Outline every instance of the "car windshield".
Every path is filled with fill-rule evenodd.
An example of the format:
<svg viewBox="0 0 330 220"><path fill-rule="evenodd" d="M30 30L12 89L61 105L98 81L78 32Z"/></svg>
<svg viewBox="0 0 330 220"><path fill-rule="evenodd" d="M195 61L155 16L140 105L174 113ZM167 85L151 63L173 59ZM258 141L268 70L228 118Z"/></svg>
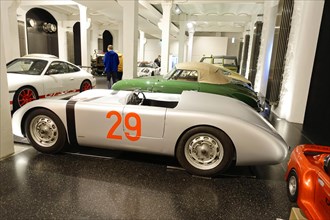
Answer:
<svg viewBox="0 0 330 220"><path fill-rule="evenodd" d="M220 58L215 57L214 60L214 64L220 64L226 66L237 66L237 63L235 58L227 57L218 57Z"/></svg>
<svg viewBox="0 0 330 220"><path fill-rule="evenodd" d="M175 68L172 69L172 70L163 76L163 78L167 80L172 78L170 77L173 75L174 75L177 69Z"/></svg>
<svg viewBox="0 0 330 220"><path fill-rule="evenodd" d="M24 74L31 75L40 75L43 71L45 68L47 64L47 61L43 60L33 59L16 59L7 64L7 72L10 73Z"/></svg>
<svg viewBox="0 0 330 220"><path fill-rule="evenodd" d="M157 66L157 64L152 63L148 63L143 62L139 63L138 67L139 65L139 67L143 67L156 68Z"/></svg>

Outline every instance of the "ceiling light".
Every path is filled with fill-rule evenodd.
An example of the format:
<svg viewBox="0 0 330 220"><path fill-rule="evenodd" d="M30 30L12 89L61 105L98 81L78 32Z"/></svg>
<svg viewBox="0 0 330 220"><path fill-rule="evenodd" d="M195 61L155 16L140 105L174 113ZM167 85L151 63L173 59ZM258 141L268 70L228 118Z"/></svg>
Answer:
<svg viewBox="0 0 330 220"><path fill-rule="evenodd" d="M36 21L34 19L30 18L28 18L28 26L30 27L34 27L36 25Z"/></svg>
<svg viewBox="0 0 330 220"><path fill-rule="evenodd" d="M190 29L194 27L192 26L194 26L192 22L188 22L190 23L187 23L187 28Z"/></svg>
<svg viewBox="0 0 330 220"><path fill-rule="evenodd" d="M178 5L176 3L175 9L175 13L178 15L182 13L182 11Z"/></svg>

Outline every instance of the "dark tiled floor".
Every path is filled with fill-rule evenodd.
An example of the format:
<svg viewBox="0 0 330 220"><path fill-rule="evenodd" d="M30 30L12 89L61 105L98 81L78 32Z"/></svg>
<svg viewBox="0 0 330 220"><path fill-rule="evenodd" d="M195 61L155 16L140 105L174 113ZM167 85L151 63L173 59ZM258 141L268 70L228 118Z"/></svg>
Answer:
<svg viewBox="0 0 330 220"><path fill-rule="evenodd" d="M289 219L291 207L296 205L289 202L286 193L286 184L283 178L286 167L286 161L279 165L250 167L238 167L232 168L218 178L203 178L192 176L181 169L176 160L172 158L159 156L116 151L92 150L85 148L73 149L69 152L56 155L48 155L39 153L26 144L27 150L17 154L0 162L0 219L262 219ZM300 125L277 119L273 114L269 120L284 138L290 146L294 147L298 144L311 142L303 133ZM103 77L98 77L98 85L105 85Z"/></svg>

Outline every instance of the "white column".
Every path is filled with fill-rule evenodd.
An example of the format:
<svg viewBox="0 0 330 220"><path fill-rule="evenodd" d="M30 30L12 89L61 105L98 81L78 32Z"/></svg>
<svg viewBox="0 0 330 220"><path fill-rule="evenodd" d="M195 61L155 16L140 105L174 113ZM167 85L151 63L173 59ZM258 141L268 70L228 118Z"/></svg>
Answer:
<svg viewBox="0 0 330 220"><path fill-rule="evenodd" d="M1 32L1 36L4 40L6 47L4 48L4 52L6 52L2 54L6 54L6 58L5 63L9 62L15 58L20 57L19 40L18 32L17 11L17 5L16 1L10 0L8 1L0 1L1 3L1 20L0 20L3 31Z"/></svg>
<svg viewBox="0 0 330 220"><path fill-rule="evenodd" d="M93 54L95 49L98 49L98 45L99 31L99 26L94 23L92 24L91 35L91 54Z"/></svg>
<svg viewBox="0 0 330 220"><path fill-rule="evenodd" d="M308 96L315 55L322 16L323 13L324 1L315 1L310 0L306 1L294 1L294 9L292 17L291 29L286 57L286 62L283 77L282 86L279 105L275 108L273 108L273 112L279 116L279 117L295 123L303 123Z"/></svg>
<svg viewBox="0 0 330 220"><path fill-rule="evenodd" d="M0 111L0 159L14 153L13 135L12 130L11 117L10 113L9 96L7 79L6 68L6 60L5 58L6 54L5 47L5 42L6 38L4 36L7 31L8 33L7 25L4 25L3 21L5 21L6 16L8 19L8 14L4 12L3 8L7 9L4 4L9 3L5 1L0 1L1 10L0 35L0 43L1 53L0 60L1 58L0 66L1 64L0 75L0 102L1 106ZM9 49L10 47L8 43L6 45Z"/></svg>
<svg viewBox="0 0 330 220"><path fill-rule="evenodd" d="M138 1L118 0L118 2L123 8L123 54L124 58L123 67L123 79L129 79L137 76L137 61L138 31L137 26L138 28Z"/></svg>
<svg viewBox="0 0 330 220"><path fill-rule="evenodd" d="M146 41L145 34L144 32L140 30L139 33L140 33L139 46L139 52L138 61L144 61L145 59L145 45Z"/></svg>
<svg viewBox="0 0 330 220"><path fill-rule="evenodd" d="M275 28L276 14L277 16L278 1L265 1L264 6L263 21L262 36L259 55L258 62L257 72L255 81L254 90L260 94L263 98L266 94L269 75L270 65L272 52L274 36Z"/></svg>
<svg viewBox="0 0 330 220"><path fill-rule="evenodd" d="M123 23L118 23L118 50L121 54L123 51Z"/></svg>
<svg viewBox="0 0 330 220"><path fill-rule="evenodd" d="M192 29L191 29L187 32L189 33L188 42L188 56L187 61L190 62L192 61L192 57L193 43L194 32L196 32Z"/></svg>
<svg viewBox="0 0 330 220"><path fill-rule="evenodd" d="M163 16L161 20L162 38L161 58L161 74L164 75L168 72L169 60L169 39L170 29L171 15L172 1L168 2L162 2L163 14Z"/></svg>
<svg viewBox="0 0 330 220"><path fill-rule="evenodd" d="M90 64L90 54L88 53L87 42L87 27L88 29L87 22L87 7L82 5L78 4L80 13L80 26L81 44L81 65L84 66L89 66Z"/></svg>
<svg viewBox="0 0 330 220"><path fill-rule="evenodd" d="M186 29L186 14L183 14L183 13L179 15L180 21L179 39L179 47L178 58L178 62L180 63L185 61L184 57L184 53L186 37L185 33Z"/></svg>

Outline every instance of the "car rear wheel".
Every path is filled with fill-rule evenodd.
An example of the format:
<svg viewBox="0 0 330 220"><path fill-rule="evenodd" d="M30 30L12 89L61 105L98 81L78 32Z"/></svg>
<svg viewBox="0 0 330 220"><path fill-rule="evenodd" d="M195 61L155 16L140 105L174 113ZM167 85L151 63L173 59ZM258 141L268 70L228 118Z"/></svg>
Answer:
<svg viewBox="0 0 330 220"><path fill-rule="evenodd" d="M30 87L23 87L16 91L16 92L14 96L13 103L13 109L16 110L23 106L24 105L30 102L39 98L37 93L35 89Z"/></svg>
<svg viewBox="0 0 330 220"><path fill-rule="evenodd" d="M80 88L80 92L81 92L92 89L92 85L90 81L88 80L84 80L81 85Z"/></svg>
<svg viewBox="0 0 330 220"><path fill-rule="evenodd" d="M218 129L210 127L202 126L193 128L184 133L184 135L180 139L176 151L176 156L180 164L189 172L196 175L205 176L213 176L220 173L225 171L230 165L233 159L234 153L234 147L229 137L222 131Z"/></svg>
<svg viewBox="0 0 330 220"><path fill-rule="evenodd" d="M296 172L293 168L289 173L287 180L287 191L289 199L291 202L295 202L297 201L298 193L298 177Z"/></svg>
<svg viewBox="0 0 330 220"><path fill-rule="evenodd" d="M25 125L25 131L28 138L33 147L37 150L44 153L57 153L62 150L67 142L67 137L65 128L60 118L54 113L48 110L44 109L37 109L29 113L26 120Z"/></svg>

